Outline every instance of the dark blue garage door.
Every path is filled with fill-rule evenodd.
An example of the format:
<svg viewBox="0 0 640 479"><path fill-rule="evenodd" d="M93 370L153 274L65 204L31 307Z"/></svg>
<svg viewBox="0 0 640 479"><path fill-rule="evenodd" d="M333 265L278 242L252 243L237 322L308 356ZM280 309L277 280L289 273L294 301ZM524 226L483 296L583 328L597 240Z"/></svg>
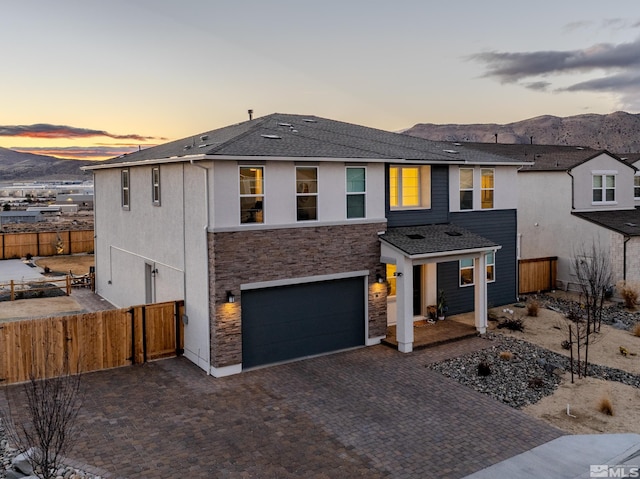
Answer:
<svg viewBox="0 0 640 479"><path fill-rule="evenodd" d="M364 278L353 278L296 285L243 291L241 296L242 318L243 368L267 364L362 345L365 338L365 307Z"/></svg>

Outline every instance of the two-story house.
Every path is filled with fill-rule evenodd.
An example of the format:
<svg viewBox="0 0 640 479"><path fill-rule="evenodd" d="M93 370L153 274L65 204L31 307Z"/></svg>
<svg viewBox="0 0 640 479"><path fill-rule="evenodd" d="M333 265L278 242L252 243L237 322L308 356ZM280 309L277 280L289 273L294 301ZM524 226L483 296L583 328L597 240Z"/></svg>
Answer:
<svg viewBox="0 0 640 479"><path fill-rule="evenodd" d="M640 212L635 207L640 201L640 177L632 163L606 151L572 146L479 143L465 143L465 147L518 159L528 159L534 163L519 170L518 179L519 190L518 209L518 242L519 258L524 259L551 257L558 257L556 287L567 290L579 291L579 286L572 265L574 257L591 248L592 243L607 253L611 260L615 283L619 280L640 280Z"/></svg>
<svg viewBox="0 0 640 479"><path fill-rule="evenodd" d="M313 116L274 114L125 155L91 167L95 183L95 219L96 291L117 306L185 299L184 332L185 356L216 377L237 373L244 369L358 346L377 344L386 334L389 309L398 328L399 350L412 351L414 318L425 314L426 306L433 303L440 289L446 292L450 314L475 310L478 331L486 330L487 304L500 305L515 300L517 169L527 162Z"/></svg>

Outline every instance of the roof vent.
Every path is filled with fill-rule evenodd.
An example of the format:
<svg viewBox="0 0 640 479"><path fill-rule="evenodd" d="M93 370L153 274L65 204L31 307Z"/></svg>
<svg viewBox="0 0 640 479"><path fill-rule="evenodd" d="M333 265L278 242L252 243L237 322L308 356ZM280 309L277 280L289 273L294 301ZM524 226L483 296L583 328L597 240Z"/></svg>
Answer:
<svg viewBox="0 0 640 479"><path fill-rule="evenodd" d="M453 143L454 146L461 146L462 144L458 142Z"/></svg>
<svg viewBox="0 0 640 479"><path fill-rule="evenodd" d="M462 236L462 233L457 231L447 231L444 233L450 236Z"/></svg>
<svg viewBox="0 0 640 479"><path fill-rule="evenodd" d="M317 123L317 120L313 119L306 118L306 119L301 120L308 123Z"/></svg>
<svg viewBox="0 0 640 479"><path fill-rule="evenodd" d="M624 224L627 226L632 227L637 227L637 224L635 223L628 222Z"/></svg>
<svg viewBox="0 0 640 479"><path fill-rule="evenodd" d="M201 141L205 141L209 138L208 135L202 135L200 138Z"/></svg>
<svg viewBox="0 0 640 479"><path fill-rule="evenodd" d="M458 154L459 152L456 150L446 149L442 150L446 153L454 154Z"/></svg>
<svg viewBox="0 0 640 479"><path fill-rule="evenodd" d="M277 135L265 134L260 135L264 138L269 139L281 139L281 136Z"/></svg>
<svg viewBox="0 0 640 479"><path fill-rule="evenodd" d="M423 235L419 234L407 234L407 236L408 238L416 240L421 239L425 239L425 237Z"/></svg>
<svg viewBox="0 0 640 479"><path fill-rule="evenodd" d="M289 123L284 123L280 122L282 123L278 123L279 126L290 127L291 127L293 126Z"/></svg>
<svg viewBox="0 0 640 479"><path fill-rule="evenodd" d="M210 143L204 143L206 144L202 144L197 147L199 148L203 148L208 147L213 145Z"/></svg>
<svg viewBox="0 0 640 479"><path fill-rule="evenodd" d="M581 146L575 148L578 150L584 150L584 147L579 147Z"/></svg>
<svg viewBox="0 0 640 479"><path fill-rule="evenodd" d="M183 149L186 150L188 150L192 148L191 145L185 145Z"/></svg>

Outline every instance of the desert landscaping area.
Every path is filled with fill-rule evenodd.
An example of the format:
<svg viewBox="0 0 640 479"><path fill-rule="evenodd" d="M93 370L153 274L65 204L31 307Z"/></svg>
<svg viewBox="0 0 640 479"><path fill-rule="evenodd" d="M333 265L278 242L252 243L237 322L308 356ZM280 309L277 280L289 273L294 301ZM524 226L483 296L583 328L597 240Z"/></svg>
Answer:
<svg viewBox="0 0 640 479"><path fill-rule="evenodd" d="M561 358L569 358L569 351L562 346L562 342L568 339L567 320L558 303L568 305L570 301L579 302L580 297L559 292L545 295L536 300L540 304L537 317L527 316L527 309L509 305L491 310L498 320L490 322L490 329L486 336L494 344L486 349L469 357L452 360L445 368L435 367L444 374L520 409L527 414L540 419L571 434L620 433L634 433L640 431L640 338L633 333L633 327L640 318L640 314L637 310L629 311L614 302L605 307L605 314L608 318L623 318L626 326L617 319L612 319L616 326L603 322L600 332L593 334L589 348L588 363L593 366L588 377L579 378L575 373L573 384L567 361L563 362ZM523 331L515 331L497 327L505 317L522 319ZM517 403L516 392L532 392L538 385L541 390L529 404ZM491 374L485 378L478 378L478 363L484 361L491 366ZM501 392L500 381L507 390ZM605 410L601 411L604 402Z"/></svg>

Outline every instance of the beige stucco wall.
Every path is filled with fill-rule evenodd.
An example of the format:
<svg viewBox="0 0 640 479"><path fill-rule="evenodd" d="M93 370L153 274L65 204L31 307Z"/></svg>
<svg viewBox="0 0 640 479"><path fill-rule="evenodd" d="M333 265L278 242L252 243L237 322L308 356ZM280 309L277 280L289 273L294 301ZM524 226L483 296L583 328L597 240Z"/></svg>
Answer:
<svg viewBox="0 0 640 479"><path fill-rule="evenodd" d="M582 164L575 167L571 170L574 180L574 208L578 211L592 210L621 209L626 209L633 208L635 204L633 196L633 182L634 172L631 167L616 159L606 154L601 154ZM611 174L615 175L616 181L616 202L596 203L593 202L593 174Z"/></svg>

